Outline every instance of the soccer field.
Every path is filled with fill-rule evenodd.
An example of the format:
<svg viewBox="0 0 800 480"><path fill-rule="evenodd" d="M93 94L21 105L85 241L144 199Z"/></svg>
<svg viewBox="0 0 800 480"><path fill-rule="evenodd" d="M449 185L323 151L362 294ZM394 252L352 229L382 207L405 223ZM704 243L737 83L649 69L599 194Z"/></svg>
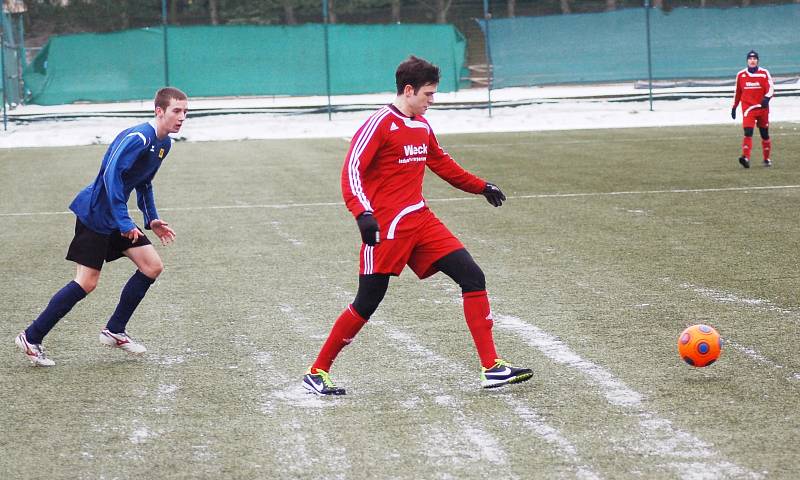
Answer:
<svg viewBox="0 0 800 480"><path fill-rule="evenodd" d="M66 208L75 193L93 179L106 146L0 150L0 353L0 479L66 479L423 478L446 479L796 479L800 471L800 221L800 132L797 124L772 124L774 168L762 168L758 137L749 171L738 166L740 127L683 127L442 136L441 143L464 167L499 185L509 198L501 209L451 187L428 171L425 189L429 205L464 243L486 273L499 354L511 362L535 370L532 381L495 390L480 390L478 359L462 315L459 288L442 274L420 282L409 269L391 283L385 300L353 344L342 352L331 373L337 384L348 389L345 397L321 398L305 393L300 383L335 319L357 290L359 233L341 200L339 181L346 139L177 143L153 182L160 215L177 230L176 244L158 248L167 267L129 323L129 331L150 349L142 359L106 349L96 340L134 266L124 259L105 266L98 289L76 306L43 342L56 367L33 368L12 341L75 272L64 258L75 220ZM677 334L694 322L714 325L726 341L720 361L704 370L690 367L677 357Z"/></svg>

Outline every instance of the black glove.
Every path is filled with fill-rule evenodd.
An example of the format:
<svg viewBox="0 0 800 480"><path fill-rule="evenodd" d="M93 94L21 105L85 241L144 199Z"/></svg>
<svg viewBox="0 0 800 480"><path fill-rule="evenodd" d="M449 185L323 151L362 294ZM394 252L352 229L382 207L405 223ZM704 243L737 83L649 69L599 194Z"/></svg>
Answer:
<svg viewBox="0 0 800 480"><path fill-rule="evenodd" d="M495 185L487 182L487 183L482 193L485 197L489 203L495 207L501 206L503 202L506 198L502 191Z"/></svg>
<svg viewBox="0 0 800 480"><path fill-rule="evenodd" d="M735 120L736 118L736 107L733 107L731 110L731 118Z"/></svg>
<svg viewBox="0 0 800 480"><path fill-rule="evenodd" d="M761 107L767 109L765 108L769 108L769 103L771 99L771 97L764 97L761 102Z"/></svg>
<svg viewBox="0 0 800 480"><path fill-rule="evenodd" d="M380 242L380 236L379 225L371 212L365 211L358 216L356 220L363 242L369 246L373 246Z"/></svg>

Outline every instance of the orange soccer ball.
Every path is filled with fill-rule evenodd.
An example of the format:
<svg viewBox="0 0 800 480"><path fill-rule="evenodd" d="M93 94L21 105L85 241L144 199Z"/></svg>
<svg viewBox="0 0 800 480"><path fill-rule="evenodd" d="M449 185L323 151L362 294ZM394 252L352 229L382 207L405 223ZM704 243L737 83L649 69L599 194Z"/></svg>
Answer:
<svg viewBox="0 0 800 480"><path fill-rule="evenodd" d="M723 342L718 332L712 327L702 324L697 324L686 328L680 335L678 339L678 349L680 357L687 363L695 367L703 367L708 366L715 362L721 353Z"/></svg>

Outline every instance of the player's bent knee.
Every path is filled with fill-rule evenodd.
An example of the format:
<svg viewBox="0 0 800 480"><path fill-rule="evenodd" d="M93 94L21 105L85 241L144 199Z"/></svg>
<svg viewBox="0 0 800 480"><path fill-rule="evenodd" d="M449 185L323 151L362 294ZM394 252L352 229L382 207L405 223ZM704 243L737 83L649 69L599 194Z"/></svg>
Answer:
<svg viewBox="0 0 800 480"><path fill-rule="evenodd" d="M147 265L144 270L141 270L143 274L152 279L156 279L164 270L164 266L162 262L158 261L157 263L152 263Z"/></svg>
<svg viewBox="0 0 800 480"><path fill-rule="evenodd" d="M359 288L355 298L352 304L353 309L364 319L368 320L377 309L384 297L388 287L389 275L377 274L361 275L359 278Z"/></svg>
<svg viewBox="0 0 800 480"><path fill-rule="evenodd" d="M92 278L79 277L74 280L84 291L87 295L96 289L98 283L98 279Z"/></svg>
<svg viewBox="0 0 800 480"><path fill-rule="evenodd" d="M466 293L478 291L482 291L486 289L485 282L485 276L483 272L477 264L474 264L474 269L469 272L469 274L458 282L462 290L462 293Z"/></svg>

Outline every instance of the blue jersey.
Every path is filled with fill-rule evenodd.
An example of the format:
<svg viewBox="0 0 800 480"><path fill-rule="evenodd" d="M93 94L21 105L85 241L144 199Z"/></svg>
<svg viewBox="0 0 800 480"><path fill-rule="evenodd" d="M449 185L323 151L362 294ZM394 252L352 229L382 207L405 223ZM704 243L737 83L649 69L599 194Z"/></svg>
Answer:
<svg viewBox="0 0 800 480"><path fill-rule="evenodd" d="M110 145L104 156L100 170L94 182L79 192L69 207L84 225L99 233L108 234L115 230L122 232L128 232L136 227L128 212L127 202L133 190L136 189L138 206L144 215L144 227L148 228L151 221L159 218L155 205L153 191L151 182L171 147L172 139L168 136L161 140L156 137L155 122L148 122L132 127L121 132Z"/></svg>

